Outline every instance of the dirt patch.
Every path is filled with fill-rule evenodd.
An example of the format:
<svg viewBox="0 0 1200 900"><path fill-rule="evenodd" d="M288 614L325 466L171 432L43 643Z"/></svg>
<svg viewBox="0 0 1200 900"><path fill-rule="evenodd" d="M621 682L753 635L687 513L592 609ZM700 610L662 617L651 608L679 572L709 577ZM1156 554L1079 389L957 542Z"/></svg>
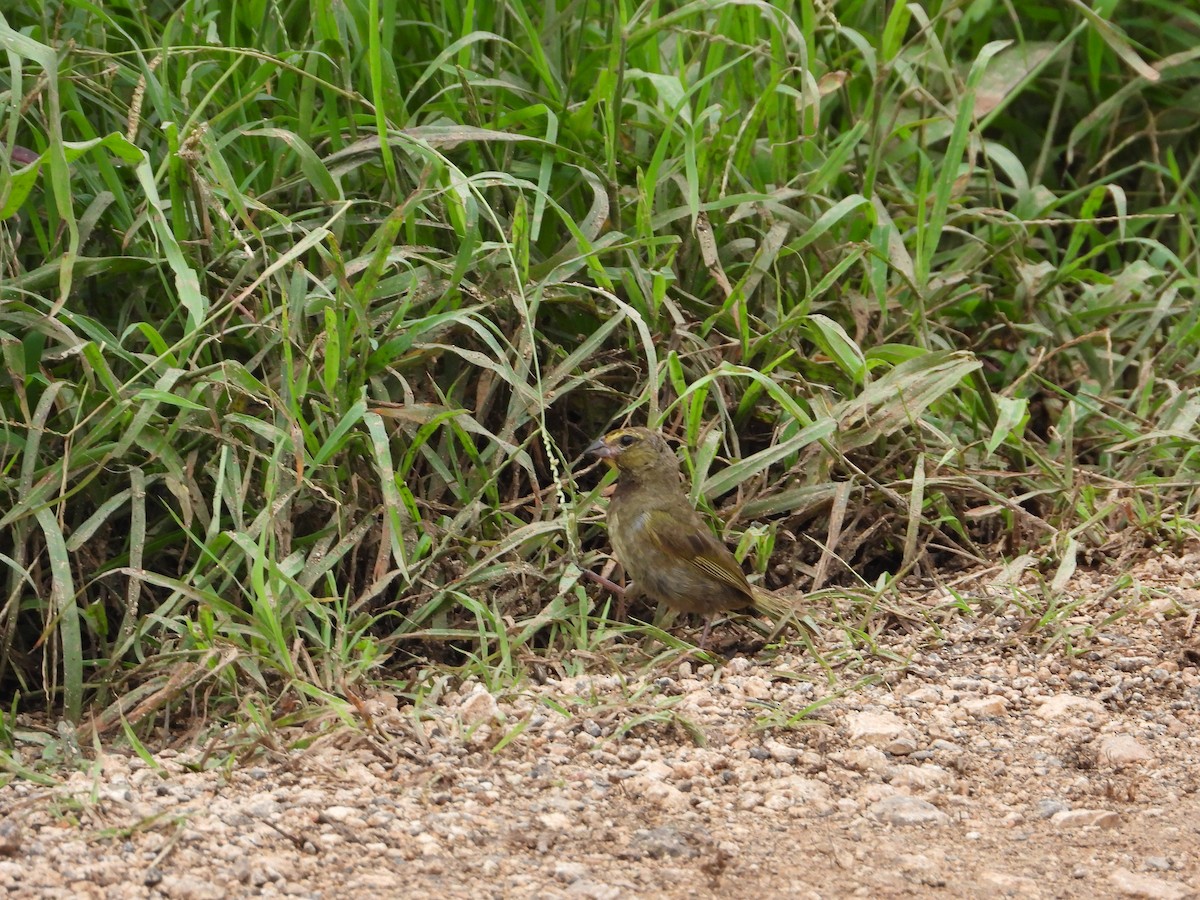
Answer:
<svg viewBox="0 0 1200 900"><path fill-rule="evenodd" d="M720 667L687 660L655 673L555 678L496 696L474 683L436 697L418 713L384 693L368 699L369 727L312 737L278 734L276 747L305 744L304 749L266 750L247 766L195 772L200 751L161 751L154 763L111 750L53 787L20 781L0 790L0 885L13 897L539 897L1200 897L1200 702L1199 555L1153 559L1121 574L1077 573L1058 613L1040 597L1037 578L1004 585L994 572L960 593L970 611L957 611L944 591L919 599L937 624L879 636L872 656L855 664L847 648L822 647L832 671L800 652L732 659Z"/></svg>

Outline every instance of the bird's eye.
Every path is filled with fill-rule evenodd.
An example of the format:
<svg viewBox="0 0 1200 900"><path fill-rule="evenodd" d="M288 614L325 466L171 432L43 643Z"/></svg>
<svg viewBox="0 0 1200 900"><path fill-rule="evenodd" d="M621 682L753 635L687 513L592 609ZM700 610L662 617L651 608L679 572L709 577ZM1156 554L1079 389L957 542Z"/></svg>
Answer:
<svg viewBox="0 0 1200 900"><path fill-rule="evenodd" d="M624 447L628 447L635 443L636 438L632 435L628 434L623 434L618 440L619 444Z"/></svg>

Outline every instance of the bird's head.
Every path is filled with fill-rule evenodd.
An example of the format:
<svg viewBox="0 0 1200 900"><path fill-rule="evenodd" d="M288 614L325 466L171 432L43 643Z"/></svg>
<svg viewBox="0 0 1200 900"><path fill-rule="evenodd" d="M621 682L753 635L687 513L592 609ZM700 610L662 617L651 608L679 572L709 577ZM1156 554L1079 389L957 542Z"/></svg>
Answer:
<svg viewBox="0 0 1200 900"><path fill-rule="evenodd" d="M633 427L614 430L588 447L586 452L601 459L622 473L638 478L650 472L668 468L672 471L678 472L678 460L661 434L648 428Z"/></svg>

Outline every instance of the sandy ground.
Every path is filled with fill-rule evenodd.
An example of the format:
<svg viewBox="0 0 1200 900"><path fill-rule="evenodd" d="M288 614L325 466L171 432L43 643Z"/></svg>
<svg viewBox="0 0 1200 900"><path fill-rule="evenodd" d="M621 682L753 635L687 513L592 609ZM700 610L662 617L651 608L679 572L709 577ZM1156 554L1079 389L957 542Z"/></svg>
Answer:
<svg viewBox="0 0 1200 900"><path fill-rule="evenodd" d="M160 750L151 764L128 752L107 747L45 786L18 779L0 790L0 886L12 897L574 897L885 897L1200 897L1200 554L1155 557L1118 572L1079 572L1056 603L1069 605L1054 623L1037 578L1007 584L993 572L962 589L971 611L953 611L936 588L911 600L945 612L877 635L872 654L823 643L829 669L797 649L734 657L720 666L678 659L655 671L552 678L495 695L470 682L436 696L418 711L383 692L365 699L361 726L278 732L214 769L197 749Z"/></svg>

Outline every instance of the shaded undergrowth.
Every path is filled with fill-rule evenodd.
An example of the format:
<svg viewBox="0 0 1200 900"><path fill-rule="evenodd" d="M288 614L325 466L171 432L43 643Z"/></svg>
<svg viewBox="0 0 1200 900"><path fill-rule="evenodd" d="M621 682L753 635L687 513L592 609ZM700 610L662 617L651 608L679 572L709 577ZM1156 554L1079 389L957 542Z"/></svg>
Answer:
<svg viewBox="0 0 1200 900"><path fill-rule="evenodd" d="M614 422L660 423L683 447L694 496L765 583L789 591L840 590L857 615L835 623L861 649L898 580L1029 556L1055 586L1121 532L1155 547L1196 536L1197 302L1197 16L1179 4L1119 10L1117 22L1072 4L952 5L722 3L425 5L397 2L221 4L199 0L148 8L15 5L0 22L9 67L0 73L0 558L0 691L12 704L47 702L73 721L96 709L100 731L234 706L285 718L313 698L349 712L348 690L373 671L420 684L429 665L449 665L500 685L544 664L582 671L642 635L660 638L646 654L684 652L686 644L655 628L606 621L607 598L580 574L604 563L599 473L579 474L581 449Z"/></svg>

